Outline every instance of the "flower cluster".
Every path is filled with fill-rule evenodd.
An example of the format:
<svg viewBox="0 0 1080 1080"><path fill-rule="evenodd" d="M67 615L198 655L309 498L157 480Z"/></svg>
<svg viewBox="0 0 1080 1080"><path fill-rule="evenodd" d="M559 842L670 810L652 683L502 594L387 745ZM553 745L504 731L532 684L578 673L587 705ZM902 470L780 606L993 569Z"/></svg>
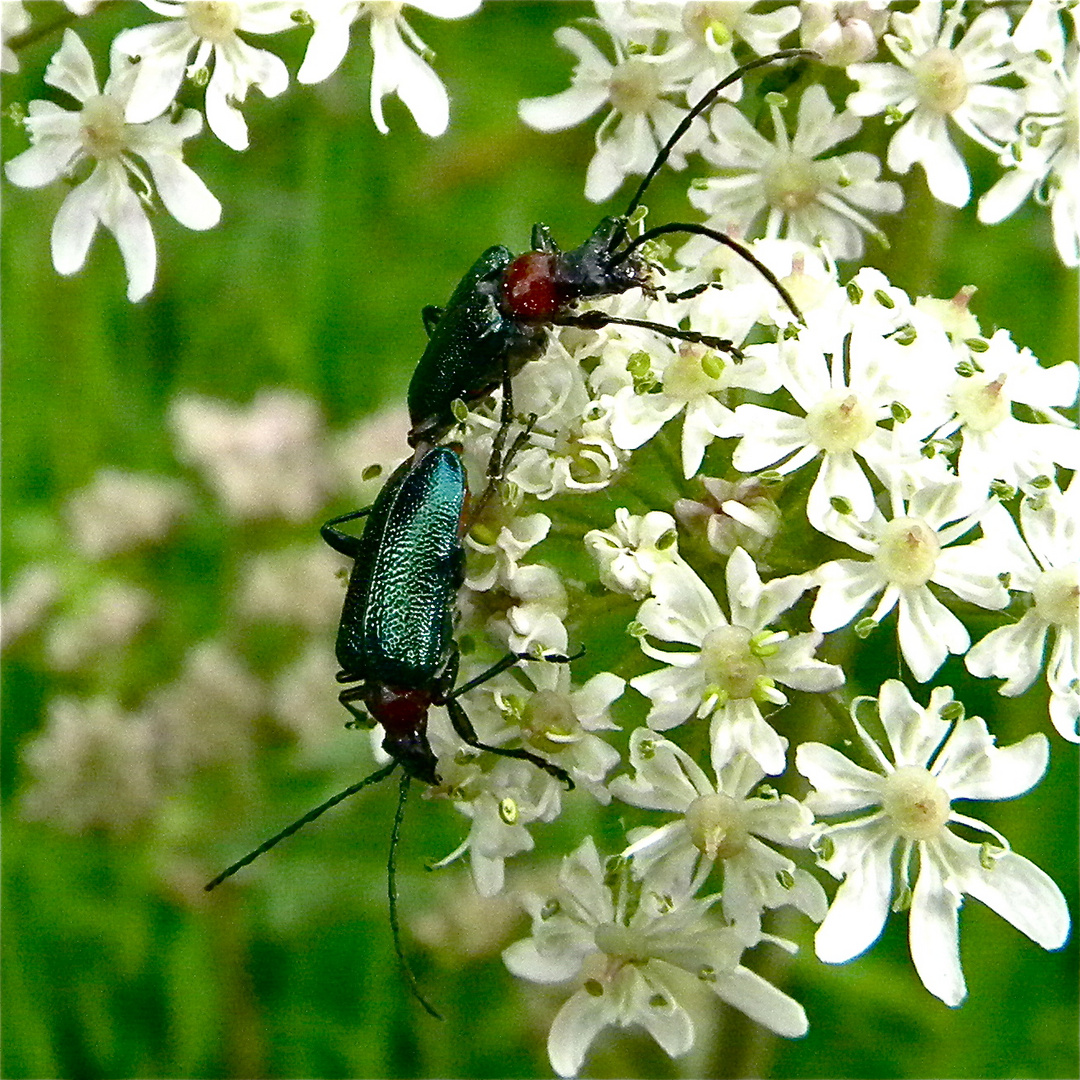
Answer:
<svg viewBox="0 0 1080 1080"><path fill-rule="evenodd" d="M523 121L543 131L563 130L602 110L608 110L596 133L597 149L586 176L585 195L596 202L610 197L626 176L646 172L658 148L705 90L736 68L735 53L744 45L759 56L798 42L830 65L844 70L849 80L844 111L839 115L819 82L802 87L793 134L782 115L792 90L768 97L773 140L765 138L733 104L723 104L681 141L672 163L682 168L687 153L699 152L713 174L690 184L690 200L712 226L739 235L785 236L823 245L835 259L855 259L863 254L863 234L881 236L870 215L899 212L904 202L900 184L880 179L881 161L868 151L831 152L858 135L863 118L880 115L893 127L885 162L898 175L920 164L933 197L950 206L964 207L971 199L971 180L957 132L993 153L1007 172L979 201L979 220L994 223L1012 214L1031 193L1051 208L1055 243L1065 265L1077 266L1080 223L1076 193L1080 161L1076 117L1076 6L1036 0L1013 25L1006 6L993 6L971 18L962 1L921 0L914 11L889 11L882 1L861 3L802 2L757 15L754 4L597 4L596 31L605 38L603 50L578 28L561 28L555 39L577 59L570 89L551 97L522 101L520 111ZM705 246L695 241L684 250L688 263L700 257ZM726 94L738 101L743 83L735 82ZM1063 18L1073 21L1073 40L1068 40ZM889 60L870 60L885 51Z"/></svg>
<svg viewBox="0 0 1080 1080"><path fill-rule="evenodd" d="M465 857L482 898L517 890L533 924L528 938L488 943L520 979L563 989L546 1041L554 1071L576 1076L604 1029L641 1027L672 1058L691 1051L721 1001L780 1037L801 1037L815 1017L783 989L793 926L813 922L816 957L845 964L874 946L890 914L906 917L913 967L927 991L951 1007L965 999L958 921L964 895L975 897L1046 950L1063 946L1071 923L1059 886L960 802L1017 799L1046 773L1052 743L1080 743L1080 439L1074 420L1080 368L1074 359L1045 364L1000 326L983 331L967 287L951 297L911 296L878 269L836 266L861 255L873 214L901 209L901 188L866 150L834 151L879 112L894 126L886 164L900 174L919 162L936 199L962 206L972 194L954 128L996 154L1009 171L978 203L982 220L999 220L1032 191L1046 197L1061 258L1076 263L1075 43L1065 33L1074 14L1036 3L1014 24L1000 5L977 14L923 0L909 13L874 3L788 5L601 3L585 28L563 27L556 39L579 60L568 91L520 104L525 122L555 131L608 107L585 180L589 198L607 198L628 175L647 173L664 143L708 88L795 35L858 85L839 112L821 80L759 101L770 141L731 102L749 94L749 76L689 124L667 161L677 170L696 152L720 172L693 187L690 200L720 237L763 233L743 250L699 232L676 254L648 245L649 285L581 305L603 318L550 327L542 354L513 373L513 432L496 486L485 489L495 444L506 437L500 391L458 410L449 438L485 501L469 528L455 627L469 716L483 745L533 754L529 761L467 747L437 709L427 730L440 779L425 795L455 808L460 840L438 865ZM335 557L291 541L232 561L229 623L299 626L303 637L267 680L253 675L235 639L209 639L189 650L173 679L128 710L114 697L54 699L46 728L27 746L24 812L72 829L130 830L159 810L163 790L217 764L244 774L266 715L313 759L331 725L330 639L340 599ZM116 555L165 544L207 499L234 526L306 523L341 491L362 499L374 485L356 461L390 465L404 443L401 420L333 444L312 401L278 388L242 408L187 394L169 409L177 458L198 474L180 483L109 471L68 503L79 552L59 575L35 566L12 588L13 643L44 627L47 665L76 672L115 658L161 619L161 598L102 571ZM179 143L202 124L198 113L164 116L188 62L207 81L207 123L229 145L247 145L240 104L249 85L277 93L285 70L235 32L272 33L288 5L178 5L146 3L172 21L120 35L107 93L97 95L89 55L71 30L48 78L85 102L77 130L58 107L30 109L37 141L8 171L58 175L46 137L64 141L67 165L96 160L53 244L81 262L97 213L147 279L119 203L90 194L134 174L133 152L147 162L163 199L191 197L196 181L179 162ZM382 93L396 89L426 131L445 125L433 76L391 23L372 15L374 119ZM935 680L997 679L1006 698L1046 683L1039 731L1003 736ZM546 877L514 877L573 799L588 803L594 830ZM341 60L342 35L361 4L304 5L315 27L300 79L324 78ZM107 162L87 148L89 106L103 114L92 135L116 150ZM506 653L574 662L521 664L480 679ZM574 795L534 763L536 754L575 781ZM205 29L222 6L238 18L227 34ZM892 678L861 684L874 652ZM797 92L797 125L789 132L783 110ZM609 37L613 62L585 30ZM86 761L110 762L86 783Z"/></svg>
<svg viewBox="0 0 1080 1080"><path fill-rule="evenodd" d="M425 59L428 49L401 14L402 3L370 4L355 0L145 0L145 7L166 20L125 29L113 41L109 54L110 75L100 90L91 55L77 33L69 27L46 72L45 82L71 96L82 108L73 111L46 100L30 101L25 121L32 147L5 164L9 181L26 188L43 187L61 179L78 181L63 201L52 231L54 268L65 276L81 270L98 224L116 236L128 275L128 300L139 301L152 291L158 255L147 211L156 196L168 212L187 228L204 231L219 223L221 204L183 159L183 142L202 132L203 113L181 108L175 102L185 80L205 89L205 113L208 129L228 147L241 152L249 148L249 129L240 107L253 87L270 99L284 93L290 76L280 57L247 41L307 25L312 31L297 81L308 84L326 80L338 69L348 48L352 22L368 20L373 58L370 112L379 131L388 132L381 103L387 95L398 94L426 135L440 135L450 122L448 92ZM430 0L413 5L438 18L460 18L476 10L481 0ZM2 4L4 38L27 32L31 19L22 2ZM4 44L3 71L17 70L17 56ZM86 4L68 3L74 14L87 15Z"/></svg>

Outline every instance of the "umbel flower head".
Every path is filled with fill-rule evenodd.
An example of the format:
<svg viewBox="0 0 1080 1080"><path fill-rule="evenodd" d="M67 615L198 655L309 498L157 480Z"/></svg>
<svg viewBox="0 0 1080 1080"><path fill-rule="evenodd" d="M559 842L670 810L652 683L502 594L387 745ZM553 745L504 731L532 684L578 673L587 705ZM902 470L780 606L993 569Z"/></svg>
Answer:
<svg viewBox="0 0 1080 1080"><path fill-rule="evenodd" d="M1008 842L990 827L952 808L955 800L1011 799L1030 789L1042 776L1048 764L1048 739L1037 732L1011 746L1000 749L981 718L964 718L948 687L935 687L927 707L919 706L902 683L893 679L882 685L877 707L892 756L887 757L856 717L857 701L851 711L852 723L878 771L863 768L828 746L805 742L796 751L796 766L815 788L806 803L818 815L860 815L824 828L819 843L822 865L842 883L815 938L817 956L828 963L845 963L870 947L881 933L889 910L909 909L909 940L914 966L926 988L950 1006L958 1006L966 994L958 947L958 915L964 893L977 898L1045 949L1062 947L1069 932L1069 915L1062 892L1040 868L1009 849ZM948 826L968 827L998 842L972 843Z"/></svg>
<svg viewBox="0 0 1080 1080"><path fill-rule="evenodd" d="M66 29L62 45L48 66L44 81L71 95L83 105L80 112L67 111L49 100L30 101L26 123L33 145L4 166L8 179L21 187L41 187L63 177L77 176L83 163L94 163L90 175L72 188L59 209L52 231L53 262L58 273L70 275L82 268L98 223L115 235L128 273L128 300L138 301L152 289L156 268L156 245L143 202L149 202L153 188L135 158L145 161L164 205L181 224L200 231L218 223L221 206L194 172L181 161L182 143L202 130L202 115L186 109L175 122L156 113L146 117L147 122L131 123L124 118L137 74L135 66L119 55L114 56L114 68L103 92L99 92L90 54L76 32Z"/></svg>

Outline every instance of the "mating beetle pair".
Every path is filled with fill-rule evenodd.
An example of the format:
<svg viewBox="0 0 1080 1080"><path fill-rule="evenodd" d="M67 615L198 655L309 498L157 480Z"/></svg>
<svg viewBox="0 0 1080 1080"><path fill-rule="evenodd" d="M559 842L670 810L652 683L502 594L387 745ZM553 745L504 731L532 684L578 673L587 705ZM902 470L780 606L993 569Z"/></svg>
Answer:
<svg viewBox="0 0 1080 1080"><path fill-rule="evenodd" d="M511 377L525 362L541 355L551 326L597 329L610 324L630 325L740 355L732 341L656 323L576 310L578 301L638 290L658 296L642 246L671 232L704 235L735 250L768 280L798 319L800 312L776 276L741 245L722 234L696 224L674 223L649 229L630 241L626 229L648 186L690 126L726 86L753 68L810 53L790 49L749 63L718 84L696 103L664 144L622 217L605 217L581 247L562 253L544 225L533 226L533 250L517 257L500 245L486 250L457 285L445 308L425 307L422 317L430 339L414 372L408 395L413 455L393 473L370 508L339 516L321 527L325 542L353 561L337 642L338 682L349 683L339 700L359 719L358 700L384 730L383 748L393 759L375 773L328 800L236 862L207 885L209 890L294 832L352 794L387 777L400 763L403 773L388 866L388 887L395 948L413 991L427 1010L437 1016L420 994L403 958L397 926L393 859L410 779L438 784L437 760L425 734L430 706L445 705L458 737L477 749L526 760L573 787L567 772L526 749L490 746L479 740L459 697L530 656L511 653L462 686L456 686L459 652L453 633L453 612L464 575L462 536L469 521L465 471L456 449L435 443L455 424L455 403L475 400L502 386L502 421L492 448L485 502L506 469L505 440L513 419ZM362 517L367 519L360 538L342 531L339 526ZM568 662L571 657L547 656L547 661Z"/></svg>

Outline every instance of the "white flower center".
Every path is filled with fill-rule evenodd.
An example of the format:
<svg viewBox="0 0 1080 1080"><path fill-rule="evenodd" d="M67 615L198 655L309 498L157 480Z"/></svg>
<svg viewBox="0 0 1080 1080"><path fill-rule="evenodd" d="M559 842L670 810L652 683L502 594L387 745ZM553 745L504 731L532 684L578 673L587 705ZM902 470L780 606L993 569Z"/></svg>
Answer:
<svg viewBox="0 0 1080 1080"><path fill-rule="evenodd" d="M838 390L828 395L811 409L806 419L808 432L813 442L824 450L830 452L852 450L870 436L875 427L873 416L856 395L847 390Z"/></svg>
<svg viewBox="0 0 1080 1080"><path fill-rule="evenodd" d="M885 779L882 806L900 835L911 840L929 840L938 835L949 818L950 804L948 797L935 778L924 768L916 766L901 766Z"/></svg>
<svg viewBox="0 0 1080 1080"><path fill-rule="evenodd" d="M940 115L950 114L964 104L968 91L968 80L960 57L948 48L939 47L930 50L917 60L913 69L917 95L922 106Z"/></svg>
<svg viewBox="0 0 1080 1080"><path fill-rule="evenodd" d="M631 57L614 70L609 79L609 97L613 107L624 115L641 114L647 113L656 103L661 87L660 79L656 67L637 57Z"/></svg>
<svg viewBox="0 0 1080 1080"><path fill-rule="evenodd" d="M763 183L766 198L770 205L790 214L800 211L815 203L824 185L824 172L820 165L804 155L791 154L779 156L763 170Z"/></svg>
<svg viewBox="0 0 1080 1080"><path fill-rule="evenodd" d="M717 793L700 796L691 803L685 814L685 824L694 845L710 860L727 859L742 852L748 843L749 835L746 825L746 812L743 802L724 794Z"/></svg>
<svg viewBox="0 0 1080 1080"><path fill-rule="evenodd" d="M936 533L924 520L904 516L888 523L882 533L875 560L891 584L908 588L925 585L934 572L937 557L940 551L940 543Z"/></svg>
<svg viewBox="0 0 1080 1080"><path fill-rule="evenodd" d="M119 157L126 147L126 127L123 108L116 99L106 95L93 95L86 100L81 113L82 135L83 144L88 154L99 160Z"/></svg>
<svg viewBox="0 0 1080 1080"><path fill-rule="evenodd" d="M760 680L765 677L766 670L763 660L751 651L751 630L737 626L721 626L706 634L701 649L701 661L705 674L707 684L722 692L728 699L743 699L752 698Z"/></svg>
<svg viewBox="0 0 1080 1080"><path fill-rule="evenodd" d="M681 18L683 28L690 37L708 45L722 46L731 42L733 38L732 27L749 5L729 0L699 0L685 4Z"/></svg>
<svg viewBox="0 0 1080 1080"><path fill-rule="evenodd" d="M536 748L551 753L564 749L567 744L579 741L581 737L581 728L568 694L550 690L542 690L532 695L524 709L520 721L523 737Z"/></svg>
<svg viewBox="0 0 1080 1080"><path fill-rule="evenodd" d="M1080 567L1076 563L1049 570L1041 574L1032 591L1037 613L1049 623L1064 628L1070 627L1075 630L1080 628Z"/></svg>
<svg viewBox="0 0 1080 1080"><path fill-rule="evenodd" d="M613 922L597 925L594 931L594 941L598 949L604 954L627 961L642 963L652 958L642 947L644 943L642 934L630 928Z"/></svg>
<svg viewBox="0 0 1080 1080"><path fill-rule="evenodd" d="M185 8L190 29L200 38L215 43L221 43L231 38L239 26L241 14L239 4L226 0L195 0L186 4Z"/></svg>
<svg viewBox="0 0 1080 1080"><path fill-rule="evenodd" d="M676 400L691 402L698 400L720 389L720 378L724 369L724 363L715 352L691 346L680 350L677 356L668 364L663 376L663 389L666 394Z"/></svg>
<svg viewBox="0 0 1080 1080"><path fill-rule="evenodd" d="M1011 399L1003 393L1006 376L1000 375L992 380L978 375L959 379L954 385L950 396L958 417L972 430L981 432L992 430L1011 414Z"/></svg>

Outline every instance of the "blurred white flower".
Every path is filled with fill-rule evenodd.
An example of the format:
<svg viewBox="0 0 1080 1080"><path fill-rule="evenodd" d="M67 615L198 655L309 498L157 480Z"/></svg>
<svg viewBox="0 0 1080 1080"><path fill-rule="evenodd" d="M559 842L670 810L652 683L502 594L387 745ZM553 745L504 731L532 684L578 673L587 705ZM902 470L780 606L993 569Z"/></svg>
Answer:
<svg viewBox="0 0 1080 1080"><path fill-rule="evenodd" d="M24 567L15 575L0 604L0 648L6 649L25 634L39 625L61 596L62 588L62 579L54 567L44 563L37 563Z"/></svg>
<svg viewBox="0 0 1080 1080"><path fill-rule="evenodd" d="M123 834L152 813L159 793L154 770L154 736L146 718L125 713L115 700L101 697L86 701L61 696L50 702L47 726L27 744L22 756L32 780L23 797L22 813L27 819L51 821L67 831L79 833L99 829Z"/></svg>
<svg viewBox="0 0 1080 1080"><path fill-rule="evenodd" d="M977 898L1045 949L1063 946L1069 930L1069 914L1061 891L1041 869L1009 849L1006 840L984 823L952 810L954 800L1012 799L1031 788L1047 770L1048 742L1043 734L1033 734L1011 746L999 749L980 718L945 719L955 707L949 687L935 687L928 707L918 706L902 683L892 679L881 686L879 712L891 752L891 761L866 732L852 711L852 722L878 771L865 770L828 745L805 743L796 750L796 766L815 788L806 801L815 814L843 814L845 822L824 828L821 864L842 883L815 938L817 957L828 963L844 963L868 949L881 934L894 894L894 872L899 871L900 893L893 908L909 908L909 940L914 966L926 988L951 1007L960 1004L966 994L958 946L958 914L964 893ZM965 841L947 826L956 823L989 835L996 844ZM918 855L918 866L912 887L913 857Z"/></svg>
<svg viewBox="0 0 1080 1080"><path fill-rule="evenodd" d="M108 581L74 612L51 622L45 641L45 655L50 666L61 671L73 671L99 661L103 653L120 650L130 646L133 638L156 612L158 606L153 596L143 588L120 581Z"/></svg>
<svg viewBox="0 0 1080 1080"><path fill-rule="evenodd" d="M318 512L330 490L333 476L323 445L323 424L316 402L292 390L261 390L249 406L243 407L192 394L177 397L170 406L169 417L177 445L178 458L201 469L229 513L238 518L283 517L290 521L307 522Z"/></svg>
<svg viewBox="0 0 1080 1080"><path fill-rule="evenodd" d="M98 223L116 236L128 276L128 299L136 302L152 290L156 269L156 245L143 203L150 200L153 188L134 157L141 157L149 168L159 196L168 211L184 226L200 231L218 223L221 205L192 170L181 161L181 143L201 131L202 117L197 111L186 109L175 123L155 112L145 117L146 123L126 123L124 113L137 73L129 61L114 55L113 69L103 92L99 94L91 56L77 34L66 28L61 46L48 65L44 81L75 97L83 106L80 112L70 112L47 100L30 101L26 123L32 147L5 164L6 175L16 186L39 188L61 177L71 177L84 162L95 162L92 173L67 194L54 222L52 233L52 257L56 271L67 276L82 268ZM128 182L134 178L140 191L133 191Z"/></svg>
<svg viewBox="0 0 1080 1080"><path fill-rule="evenodd" d="M127 121L141 123L161 114L174 100L185 74L206 84L205 106L208 126L221 141L237 151L248 147L248 128L237 106L244 102L249 86L257 86L268 99L286 90L289 73L280 58L243 40L236 31L271 34L294 27L295 0L202 0L186 3L175 0L143 0L145 7L174 21L150 24L122 31L113 42L113 54L131 58L136 73L126 108ZM186 63L193 49L198 50L190 66ZM208 71L213 56L213 72Z"/></svg>
<svg viewBox="0 0 1080 1080"><path fill-rule="evenodd" d="M89 559L100 560L141 546L160 543L182 517L192 509L191 495L185 485L174 479L114 469L102 469L95 476L91 484L77 491L67 500L64 511L73 545Z"/></svg>
<svg viewBox="0 0 1080 1080"><path fill-rule="evenodd" d="M887 161L893 172L906 173L916 161L922 164L931 193L940 201L959 208L969 202L971 187L967 165L950 138L949 120L975 141L998 155L1011 138L1023 106L1019 90L990 83L1010 73L1009 16L1000 6L982 11L972 22L959 42L953 45L963 16L963 4L953 4L943 21L941 0L922 0L913 13L893 12L894 34L886 34L884 40L896 63L863 63L850 65L847 74L861 85L847 100L848 108L862 117L884 112L896 118L906 117L890 140Z"/></svg>
<svg viewBox="0 0 1080 1080"><path fill-rule="evenodd" d="M864 250L863 232L880 237L880 231L864 212L897 212L904 200L898 183L879 180L880 162L871 152L853 151L821 159L821 155L856 135L862 124L850 110L837 115L823 87L815 83L801 95L795 134L790 137L777 102L770 103L775 142L763 138L736 107L724 105L714 109L710 124L713 139L701 146L701 155L721 173L692 184L689 202L707 215L706 225L721 232L744 236L758 231L755 223L764 212L763 235L771 239L782 235L811 244L822 244L835 259L857 259ZM711 241L696 236L680 256L691 263Z"/></svg>
<svg viewBox="0 0 1080 1080"><path fill-rule="evenodd" d="M370 39L373 56L370 107L375 126L384 134L390 131L383 117L382 99L396 93L412 114L420 130L430 136L440 135L446 130L449 119L449 101L445 87L429 65L430 51L409 25L401 12L402 7L413 6L430 15L441 18L454 19L470 15L480 7L480 0L413 0L409 5L397 2L374 3L357 0L310 0L304 5L314 27L297 79L303 84L317 83L329 77L339 66L349 45L349 26L359 18L370 17Z"/></svg>

